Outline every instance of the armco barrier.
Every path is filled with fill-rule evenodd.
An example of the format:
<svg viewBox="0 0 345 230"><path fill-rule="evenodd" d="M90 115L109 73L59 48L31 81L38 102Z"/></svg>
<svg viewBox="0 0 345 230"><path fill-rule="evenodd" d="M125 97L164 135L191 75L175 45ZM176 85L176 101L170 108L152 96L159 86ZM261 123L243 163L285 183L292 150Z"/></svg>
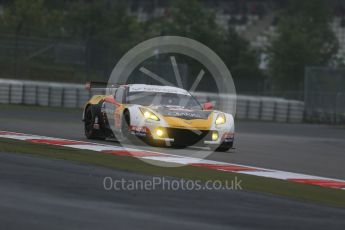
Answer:
<svg viewBox="0 0 345 230"><path fill-rule="evenodd" d="M103 94L105 90L97 89L89 91L85 90L84 85L78 84L56 83L45 82L27 81L0 79L0 104L20 104L44 106L72 108L82 108L86 102L92 95ZM265 97L253 96L237 95L235 101L234 96L225 98L226 104L221 106L227 111L232 111L233 105L236 101L236 116L238 119L257 120L283 122L302 122L304 113L304 103L300 101L290 100L274 97ZM209 101L215 102L216 108L222 96L207 93L195 93L194 96L202 103Z"/></svg>

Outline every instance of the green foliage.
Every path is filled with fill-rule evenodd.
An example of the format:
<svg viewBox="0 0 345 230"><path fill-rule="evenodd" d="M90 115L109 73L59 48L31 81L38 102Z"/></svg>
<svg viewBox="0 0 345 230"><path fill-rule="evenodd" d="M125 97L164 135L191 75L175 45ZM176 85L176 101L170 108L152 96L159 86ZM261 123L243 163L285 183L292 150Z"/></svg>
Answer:
<svg viewBox="0 0 345 230"><path fill-rule="evenodd" d="M293 90L303 90L304 69L308 66L321 66L329 64L333 56L337 51L338 47L338 43L334 35L329 26L331 18L331 13L329 7L329 3L325 0L307 0L303 1L291 0L289 6L283 13L278 26L278 37L274 39L270 48L270 68L275 89L280 90L284 89Z"/></svg>
<svg viewBox="0 0 345 230"><path fill-rule="evenodd" d="M163 34L168 35L175 35L188 37L196 40L205 44L213 49L217 49L218 44L223 38L223 31L215 22L215 17L214 13L202 7L198 0L193 0L187 1L179 0L174 2L170 11L170 15L167 19L163 25L164 27L162 28Z"/></svg>
<svg viewBox="0 0 345 230"><path fill-rule="evenodd" d="M81 2L77 2L71 5L66 16L64 25L66 29L66 33L71 37L84 42L86 46L88 59L92 59L92 55L101 55L97 61L100 66L99 67L108 69L113 67L116 60L120 58L127 50L137 43L141 41L141 29L138 22L134 18L127 15L124 6L119 4L114 7L109 7L105 1L97 0L87 4ZM108 63L111 58L112 63ZM95 54L96 51L99 54Z"/></svg>
<svg viewBox="0 0 345 230"><path fill-rule="evenodd" d="M194 39L205 44L216 52L224 61L230 70L236 83L237 82L244 86L238 89L242 91L256 91L259 87L256 81L262 81L263 77L262 73L258 68L258 62L256 54L250 47L248 42L242 38L231 28L227 31L226 31L218 26L215 21L215 13L202 7L198 0L193 0L189 1L179 0L174 2L167 16L158 19L154 19L146 24L146 29L149 33L150 36L171 35L183 36ZM252 81L252 83L246 83Z"/></svg>
<svg viewBox="0 0 345 230"><path fill-rule="evenodd" d="M262 83L264 76L260 69L258 67L258 60L257 55L251 48L248 42L242 38L231 28L230 28L225 35L225 38L221 46L220 54L223 60L227 65L231 72L234 79L237 91L244 92L254 92L260 90L262 87Z"/></svg>
<svg viewBox="0 0 345 230"><path fill-rule="evenodd" d="M132 47L142 41L156 36L167 35L185 36L199 41L212 49L221 56L232 72L234 77L240 79L250 79L262 75L257 66L256 54L249 48L249 44L236 34L234 30L225 31L216 24L214 12L202 6L198 0L192 0L188 1L182 0L173 1L165 16L153 19L144 23L139 23L137 19L128 15L126 3L122 1L112 2L103 0L62 2L45 0L15 0L6 6L4 15L0 19L0 32L5 34L18 36L48 38L48 40L77 40L85 46L85 68L85 72L105 71L101 74L106 76L122 55ZM195 76L193 67L189 67Z"/></svg>
<svg viewBox="0 0 345 230"><path fill-rule="evenodd" d="M44 0L16 0L5 9L4 14L1 18L0 23L1 30L10 33L18 35L29 36L48 36L51 34L56 34L59 28L57 23L61 21L61 14L58 12L53 10L50 12L47 11L44 4Z"/></svg>

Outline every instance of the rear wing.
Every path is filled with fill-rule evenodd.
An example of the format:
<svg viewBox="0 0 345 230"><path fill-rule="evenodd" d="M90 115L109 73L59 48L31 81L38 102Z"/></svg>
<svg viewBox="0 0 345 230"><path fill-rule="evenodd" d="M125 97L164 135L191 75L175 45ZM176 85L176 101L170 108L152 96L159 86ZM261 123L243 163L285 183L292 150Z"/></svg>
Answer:
<svg viewBox="0 0 345 230"><path fill-rule="evenodd" d="M85 84L85 89L89 91L92 89L102 89L113 88L117 88L122 84L109 84L106 82L102 82L90 81Z"/></svg>

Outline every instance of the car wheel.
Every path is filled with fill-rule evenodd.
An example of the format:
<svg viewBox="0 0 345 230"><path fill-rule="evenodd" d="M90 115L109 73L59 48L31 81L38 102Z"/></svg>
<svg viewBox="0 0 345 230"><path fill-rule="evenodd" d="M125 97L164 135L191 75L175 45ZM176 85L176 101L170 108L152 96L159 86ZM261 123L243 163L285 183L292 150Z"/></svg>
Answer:
<svg viewBox="0 0 345 230"><path fill-rule="evenodd" d="M130 129L129 131L130 123L130 115L128 111L125 111L122 117L121 128L122 137L124 141L127 141L130 135Z"/></svg>
<svg viewBox="0 0 345 230"><path fill-rule="evenodd" d="M84 122L84 126L85 136L89 139L95 139L104 140L105 138L103 134L102 136L102 132L100 129L96 129L94 128L95 122L95 116L92 111L92 106L88 106L85 112Z"/></svg>
<svg viewBox="0 0 345 230"><path fill-rule="evenodd" d="M217 152L226 152L233 147L233 142L229 143L224 143L219 146L215 148L210 148Z"/></svg>

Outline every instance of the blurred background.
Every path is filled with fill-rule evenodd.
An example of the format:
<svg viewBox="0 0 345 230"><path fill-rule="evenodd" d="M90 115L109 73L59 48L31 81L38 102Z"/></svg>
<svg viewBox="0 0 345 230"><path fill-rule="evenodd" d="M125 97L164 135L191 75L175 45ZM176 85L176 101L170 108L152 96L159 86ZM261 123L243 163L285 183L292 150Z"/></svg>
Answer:
<svg viewBox="0 0 345 230"><path fill-rule="evenodd" d="M116 63L130 48L147 39L164 35L175 35L188 37L203 43L216 52L223 60L231 71L239 97L238 118L290 122L306 122L340 124L345 124L345 2L340 0L190 0L127 0L0 0L0 103L17 103L71 107L80 107L88 96L79 91L80 84L90 80L107 80ZM192 65L184 65L189 67L179 68L187 75L196 75ZM200 87L205 91L213 91L204 81ZM40 95L43 91L49 96L46 103ZM78 90L68 93L72 86ZM75 98L76 102L66 101L69 98ZM54 86L46 82L61 83ZM42 82L49 87L43 90ZM191 64L188 59L184 59L185 64ZM13 89L21 92L18 96Z"/></svg>

